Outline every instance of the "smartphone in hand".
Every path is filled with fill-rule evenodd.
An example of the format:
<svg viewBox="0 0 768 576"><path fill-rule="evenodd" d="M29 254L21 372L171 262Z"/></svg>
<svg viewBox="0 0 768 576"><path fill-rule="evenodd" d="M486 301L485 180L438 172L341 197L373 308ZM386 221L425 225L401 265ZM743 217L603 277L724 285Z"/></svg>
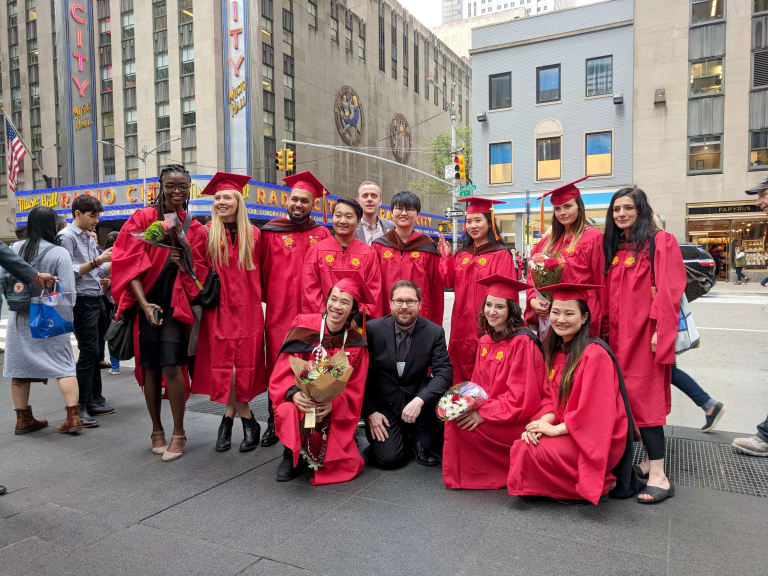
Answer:
<svg viewBox="0 0 768 576"><path fill-rule="evenodd" d="M153 318L154 322L159 324L161 320L162 309L158 308L154 308L153 311Z"/></svg>

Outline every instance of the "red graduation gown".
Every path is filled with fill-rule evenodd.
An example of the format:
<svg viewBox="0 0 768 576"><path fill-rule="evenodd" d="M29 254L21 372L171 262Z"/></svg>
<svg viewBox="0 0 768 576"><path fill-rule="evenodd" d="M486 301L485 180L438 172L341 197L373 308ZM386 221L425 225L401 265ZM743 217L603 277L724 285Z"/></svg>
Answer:
<svg viewBox="0 0 768 576"><path fill-rule="evenodd" d="M300 313L302 289L297 285L301 278L305 256L313 245L330 236L328 229L310 219L298 225L287 219L273 219L261 229L261 242L262 298L266 305L265 329L266 333L266 361L267 377L271 374L287 331L296 315Z"/></svg>
<svg viewBox="0 0 768 576"><path fill-rule="evenodd" d="M302 277L302 294L301 298L302 314L312 314L324 311L326 299L335 283L332 273L333 269L342 270L356 269L360 271L363 278L375 300L374 304L363 306L368 318L372 319L381 316L381 270L376 251L355 237L344 250L335 237L328 237L311 247L305 259Z"/></svg>
<svg viewBox="0 0 768 576"><path fill-rule="evenodd" d="M455 254L440 260L441 271L445 279L445 287L454 289L454 301L451 320L451 326L456 328L451 333L448 349L449 355L454 368L454 384L470 380L474 369L478 337L478 315L481 311L486 292L486 287L477 285L476 282L493 274L498 274L515 278L514 261L509 251L502 244L486 244L476 251L473 244L468 250L462 249Z"/></svg>
<svg viewBox="0 0 768 576"><path fill-rule="evenodd" d="M233 242L231 234L227 232L228 265L215 266L221 282L219 305L215 308L204 308L200 325L192 392L209 395L212 400L226 404L229 398L232 381L232 372L235 371L235 401L248 402L266 389L266 372L264 354L264 317L261 303L260 246L260 230L252 225L254 237L253 254L254 270L245 270L240 267L237 241ZM209 254L209 267L213 264Z"/></svg>
<svg viewBox="0 0 768 576"><path fill-rule="evenodd" d="M605 285L604 266L603 235L600 231L588 225L582 236L573 248L569 248L572 236L569 236L556 246L554 252L560 252L565 259L561 282L566 283ZM606 297L600 291L594 290L589 292L587 302L591 313L590 324L590 335L599 337L602 316L605 312L602 301ZM538 326L538 317L530 306L530 301L535 296L535 292L533 288L527 291L525 318L527 323L534 326ZM543 251L548 241L547 235L533 248L532 255ZM534 283L532 275L528 273L527 282L533 287Z"/></svg>
<svg viewBox="0 0 768 576"><path fill-rule="evenodd" d="M136 299L130 287L130 282L137 277L141 279L145 294L149 292L161 273L169 254L169 248L157 247L144 242L130 234L142 232L157 220L157 210L153 205L136 210L122 227L113 248L111 275L111 292L117 307L117 319L126 310L136 303ZM175 318L187 324L193 324L195 319L190 307L189 301L195 298L199 292L197 285L188 275L179 271L174 284L171 305ZM200 282L204 283L208 273L207 254L207 234L205 228L197 221L192 221L186 235L192 251L194 267ZM139 321L134 323L134 344L136 364L135 373L138 383L142 384L143 378L139 361ZM177 213L182 220L189 216L184 212Z"/></svg>
<svg viewBox="0 0 768 576"><path fill-rule="evenodd" d="M382 310L387 313L390 309L390 292L394 283L400 280L410 280L420 287L422 295L421 316L439 325L443 324L444 298L444 282L440 267L440 255L431 238L415 231L404 244L397 235L396 229L392 229L383 236L374 240L372 246L377 252L381 263L382 281Z"/></svg>
<svg viewBox="0 0 768 576"><path fill-rule="evenodd" d="M632 246L618 251L612 263L607 279L609 337L611 346L622 370L635 423L639 428L664 425L671 406L670 382L679 318L679 304L685 289L686 277L680 249L674 236L661 230L655 237L655 276L658 293L652 297L650 263L647 245L637 256ZM655 330L658 334L657 352L651 352L651 339Z"/></svg>
<svg viewBox="0 0 768 576"><path fill-rule="evenodd" d="M544 364L543 357L535 342L528 336L522 334L495 343L487 334L480 337L476 363L470 380L484 387L490 398L479 406L478 411L485 421L472 432L460 430L454 421L446 422L442 464L444 482L447 488L462 489L499 489L506 486L509 467L509 451L515 440L519 439L526 425L539 408L544 390Z"/></svg>
<svg viewBox="0 0 768 576"><path fill-rule="evenodd" d="M621 459L626 447L627 417L614 363L606 351L597 344L589 344L574 374L572 390L565 408L558 407L558 392L567 357L561 352L554 359L553 376L548 386L549 391L538 414L555 413L554 425L565 423L569 434L556 437L541 436L539 446L528 445L521 439L517 439L510 452L510 463L507 487L510 495L533 495L564 499L583 499L597 505L601 496L607 494L615 478L611 471Z"/></svg>
<svg viewBox="0 0 768 576"><path fill-rule="evenodd" d="M349 330L347 337L346 350L353 372L343 393L332 401L326 453L323 466L315 472L311 482L314 486L349 481L361 473L364 463L354 440L354 436L361 413L369 360L367 346L361 335L357 331ZM294 403L285 399L286 393L295 385L294 374L290 366L289 356L295 356L308 361L311 357L311 351L319 342L319 332L322 314L298 315L287 333L284 344L276 363L268 386L270 398L274 407L276 432L284 446L293 451L294 467L298 462L301 447L300 426L303 416ZM326 333L322 342L330 357L342 348L343 335L331 336Z"/></svg>

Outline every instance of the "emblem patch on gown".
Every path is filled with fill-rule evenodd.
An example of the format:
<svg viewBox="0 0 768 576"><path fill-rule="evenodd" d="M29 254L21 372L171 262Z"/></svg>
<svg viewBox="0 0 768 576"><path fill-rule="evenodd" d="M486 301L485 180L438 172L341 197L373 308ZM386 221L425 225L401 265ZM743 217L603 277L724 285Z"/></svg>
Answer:
<svg viewBox="0 0 768 576"><path fill-rule="evenodd" d="M309 246L313 246L314 245L318 242L318 238L315 236L310 236L309 242Z"/></svg>
<svg viewBox="0 0 768 576"><path fill-rule="evenodd" d="M325 257L325 262L328 264L333 264L335 261L335 257L331 254L327 254Z"/></svg>
<svg viewBox="0 0 768 576"><path fill-rule="evenodd" d="M481 355L482 358L485 358L488 352L488 349L484 347L482 350Z"/></svg>
<svg viewBox="0 0 768 576"><path fill-rule="evenodd" d="M548 379L551 381L554 379L555 373L555 369L553 368L552 370L551 368Z"/></svg>
<svg viewBox="0 0 768 576"><path fill-rule="evenodd" d="M570 254L574 253L575 249L575 246L570 246L566 248L565 249L564 251L569 254Z"/></svg>
<svg viewBox="0 0 768 576"><path fill-rule="evenodd" d="M383 257L387 259L391 259L393 255L392 251L391 250L387 250L383 253Z"/></svg>
<svg viewBox="0 0 768 576"><path fill-rule="evenodd" d="M350 261L353 266L358 267L360 266L360 261L358 258L354 257Z"/></svg>
<svg viewBox="0 0 768 576"><path fill-rule="evenodd" d="M624 263L626 267L632 267L636 263L636 259L634 257L630 256L624 262Z"/></svg>
<svg viewBox="0 0 768 576"><path fill-rule="evenodd" d="M417 259L420 257L420 253L417 251L412 251L410 255L412 259Z"/></svg>
<svg viewBox="0 0 768 576"><path fill-rule="evenodd" d="M289 249L293 249L295 245L295 241L293 237L294 236L288 235L281 236L284 246Z"/></svg>
<svg viewBox="0 0 768 576"><path fill-rule="evenodd" d="M614 266L618 263L619 259L618 256L615 256L612 261L611 264L613 266Z"/></svg>
<svg viewBox="0 0 768 576"><path fill-rule="evenodd" d="M461 262L461 265L465 265L469 263L470 259L469 257L464 257Z"/></svg>
<svg viewBox="0 0 768 576"><path fill-rule="evenodd" d="M477 262L481 266L485 266L487 263L488 262L486 258L484 257L480 257Z"/></svg>
<svg viewBox="0 0 768 576"><path fill-rule="evenodd" d="M498 351L495 357L499 361L503 359L504 355L503 351Z"/></svg>

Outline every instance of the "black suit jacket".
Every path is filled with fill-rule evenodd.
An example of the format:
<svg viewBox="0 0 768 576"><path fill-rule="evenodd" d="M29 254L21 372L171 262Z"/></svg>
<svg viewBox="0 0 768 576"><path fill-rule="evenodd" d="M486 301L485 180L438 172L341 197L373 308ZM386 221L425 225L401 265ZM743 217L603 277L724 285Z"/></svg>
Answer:
<svg viewBox="0 0 768 576"><path fill-rule="evenodd" d="M416 322L402 377L398 376L395 337L395 323L391 315L367 322L367 339L369 355L369 365L363 414L364 418L384 407L400 415L404 406L404 402L415 396L422 398L427 406L433 407L442 394L452 385L453 373L447 350L444 331L442 327L420 316ZM431 368L431 377L427 376Z"/></svg>

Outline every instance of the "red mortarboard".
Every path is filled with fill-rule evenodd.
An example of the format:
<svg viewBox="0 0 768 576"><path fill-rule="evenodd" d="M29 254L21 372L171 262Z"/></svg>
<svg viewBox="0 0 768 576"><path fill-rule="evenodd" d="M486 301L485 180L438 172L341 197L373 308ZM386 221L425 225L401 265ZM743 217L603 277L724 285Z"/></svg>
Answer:
<svg viewBox="0 0 768 576"><path fill-rule="evenodd" d="M371 305L375 303L375 299L369 289L364 279L358 270L349 269L349 270L334 270L332 272L332 276L335 283L334 287L338 288L341 292L345 292L351 294L361 307L366 304Z"/></svg>
<svg viewBox="0 0 768 576"><path fill-rule="evenodd" d="M465 197L457 199L460 202L468 202L466 212L468 214L493 213L493 205L498 204L505 204L505 201L470 196L472 197Z"/></svg>
<svg viewBox="0 0 768 576"><path fill-rule="evenodd" d="M567 301L570 300L587 300L587 293L592 290L600 289L605 287L601 285L568 283L560 283L551 285L539 287L538 291L553 291L553 300Z"/></svg>
<svg viewBox="0 0 768 576"><path fill-rule="evenodd" d="M497 274L493 274L485 278L476 281L477 284L487 287L486 295L517 301L519 295L519 291L526 290L531 286L528 284L517 280L513 278Z"/></svg>
<svg viewBox="0 0 768 576"><path fill-rule="evenodd" d="M215 195L217 191L228 190L234 190L242 193L244 188L252 177L246 175L222 172L217 172L212 178L201 192L202 195Z"/></svg>
<svg viewBox="0 0 768 576"><path fill-rule="evenodd" d="M300 173L284 177L283 180L288 187L304 190L311 192L315 198L323 198L325 189L324 185L309 171L305 171Z"/></svg>
<svg viewBox="0 0 768 576"><path fill-rule="evenodd" d="M554 206L561 205L580 196L580 190L574 185L590 177L589 176L585 176L580 178L543 194L540 199L540 225L542 232L544 229L544 200L547 196L551 196L551 204Z"/></svg>

